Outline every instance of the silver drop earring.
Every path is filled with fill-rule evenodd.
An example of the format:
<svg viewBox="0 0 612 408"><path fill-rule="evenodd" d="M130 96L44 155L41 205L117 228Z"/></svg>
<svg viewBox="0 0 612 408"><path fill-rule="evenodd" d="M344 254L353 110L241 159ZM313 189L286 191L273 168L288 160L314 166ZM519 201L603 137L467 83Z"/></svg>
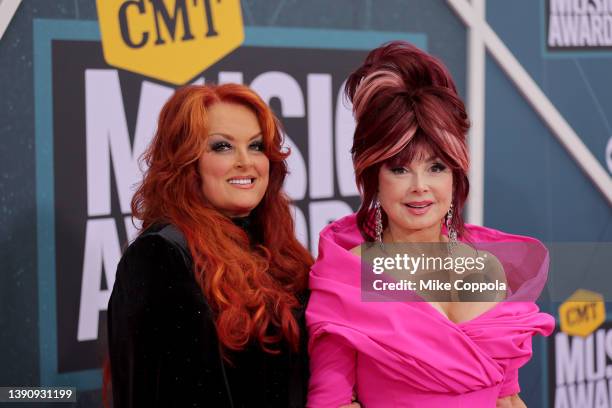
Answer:
<svg viewBox="0 0 612 408"><path fill-rule="evenodd" d="M378 199L376 199L374 207L375 207L375 227L376 241L380 244L382 245L382 234L383 230L382 219L382 212L380 203Z"/></svg>
<svg viewBox="0 0 612 408"><path fill-rule="evenodd" d="M450 207L446 215L445 224L447 229L449 240L449 253L453 251L457 244L457 231L453 228L452 224L453 210L453 204L451 203Z"/></svg>

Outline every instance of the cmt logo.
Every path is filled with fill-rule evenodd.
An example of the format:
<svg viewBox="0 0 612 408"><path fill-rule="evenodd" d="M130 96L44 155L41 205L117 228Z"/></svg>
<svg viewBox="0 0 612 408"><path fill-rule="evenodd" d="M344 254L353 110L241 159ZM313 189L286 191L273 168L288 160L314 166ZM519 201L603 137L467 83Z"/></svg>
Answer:
<svg viewBox="0 0 612 408"><path fill-rule="evenodd" d="M560 330L563 332L573 336L581 336L586 337L595 331L605 320L606 316L604 299L601 294L583 289L579 289L562 304L559 306Z"/></svg>
<svg viewBox="0 0 612 408"><path fill-rule="evenodd" d="M184 84L241 45L244 40L244 30L239 0L97 0L98 18L105 60L110 65L177 85Z"/></svg>

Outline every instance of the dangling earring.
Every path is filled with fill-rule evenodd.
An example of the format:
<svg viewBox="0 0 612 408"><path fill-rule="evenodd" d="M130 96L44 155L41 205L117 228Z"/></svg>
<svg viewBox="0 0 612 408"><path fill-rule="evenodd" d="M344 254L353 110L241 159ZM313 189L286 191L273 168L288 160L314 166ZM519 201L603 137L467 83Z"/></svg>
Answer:
<svg viewBox="0 0 612 408"><path fill-rule="evenodd" d="M374 207L375 207L375 228L376 240L381 246L382 244L382 234L383 230L382 219L382 212L380 203L378 199L376 199Z"/></svg>
<svg viewBox="0 0 612 408"><path fill-rule="evenodd" d="M446 215L445 222L448 234L449 240L449 253L453 251L457 244L457 232L452 225L453 209L453 204L451 203L450 207Z"/></svg>

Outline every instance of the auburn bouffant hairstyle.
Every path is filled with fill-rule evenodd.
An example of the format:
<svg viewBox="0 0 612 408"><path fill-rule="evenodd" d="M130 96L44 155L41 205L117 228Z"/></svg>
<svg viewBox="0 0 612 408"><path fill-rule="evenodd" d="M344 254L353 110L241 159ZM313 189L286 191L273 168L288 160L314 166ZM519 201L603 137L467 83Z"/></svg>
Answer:
<svg viewBox="0 0 612 408"><path fill-rule="evenodd" d="M184 233L193 257L195 277L215 314L217 333L221 344L229 350L242 350L250 340L257 340L264 350L273 352L274 346L284 339L295 349L299 343L299 328L292 311L300 305L295 295L306 288L308 271L312 261L311 255L296 239L288 199L281 189L287 173L286 159L289 153L281 148L283 141L279 123L271 110L255 92L245 86L234 84L189 86L180 89L168 100L161 111L155 136L142 158L148 169L132 200L132 212L134 217L142 221L143 230L156 223L172 223ZM199 159L206 148L207 122L207 108L218 102L237 103L250 109L257 115L264 141L264 152L270 161L269 184L262 201L252 212L252 222L261 233L263 241L253 249L247 234L227 217L209 205L202 191L202 182L198 167Z"/></svg>
<svg viewBox="0 0 612 408"><path fill-rule="evenodd" d="M467 176L469 162L466 139L469 123L464 104L457 93L456 87L447 69L439 60L406 42L394 41L373 50L367 56L363 64L350 75L345 85L345 94L352 103L356 125L352 150L356 182L362 196L362 203L357 215L357 224L365 239L372 242L375 238L373 223L373 209L377 195L379 170L384 163L393 166L407 164L423 149L430 151L453 170L453 198L454 214L451 225L461 237L464 232L464 222L461 215L469 190L469 182ZM385 215L382 223L387 222Z"/></svg>

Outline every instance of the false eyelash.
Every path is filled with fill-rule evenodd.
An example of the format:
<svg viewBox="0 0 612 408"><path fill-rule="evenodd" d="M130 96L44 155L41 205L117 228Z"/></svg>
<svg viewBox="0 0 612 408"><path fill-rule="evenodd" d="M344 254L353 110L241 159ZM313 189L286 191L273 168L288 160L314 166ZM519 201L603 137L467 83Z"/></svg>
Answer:
<svg viewBox="0 0 612 408"><path fill-rule="evenodd" d="M226 148L231 148L231 146L228 142L222 141L221 142L217 142L212 144L211 146L211 150L216 151L220 151L225 149Z"/></svg>

